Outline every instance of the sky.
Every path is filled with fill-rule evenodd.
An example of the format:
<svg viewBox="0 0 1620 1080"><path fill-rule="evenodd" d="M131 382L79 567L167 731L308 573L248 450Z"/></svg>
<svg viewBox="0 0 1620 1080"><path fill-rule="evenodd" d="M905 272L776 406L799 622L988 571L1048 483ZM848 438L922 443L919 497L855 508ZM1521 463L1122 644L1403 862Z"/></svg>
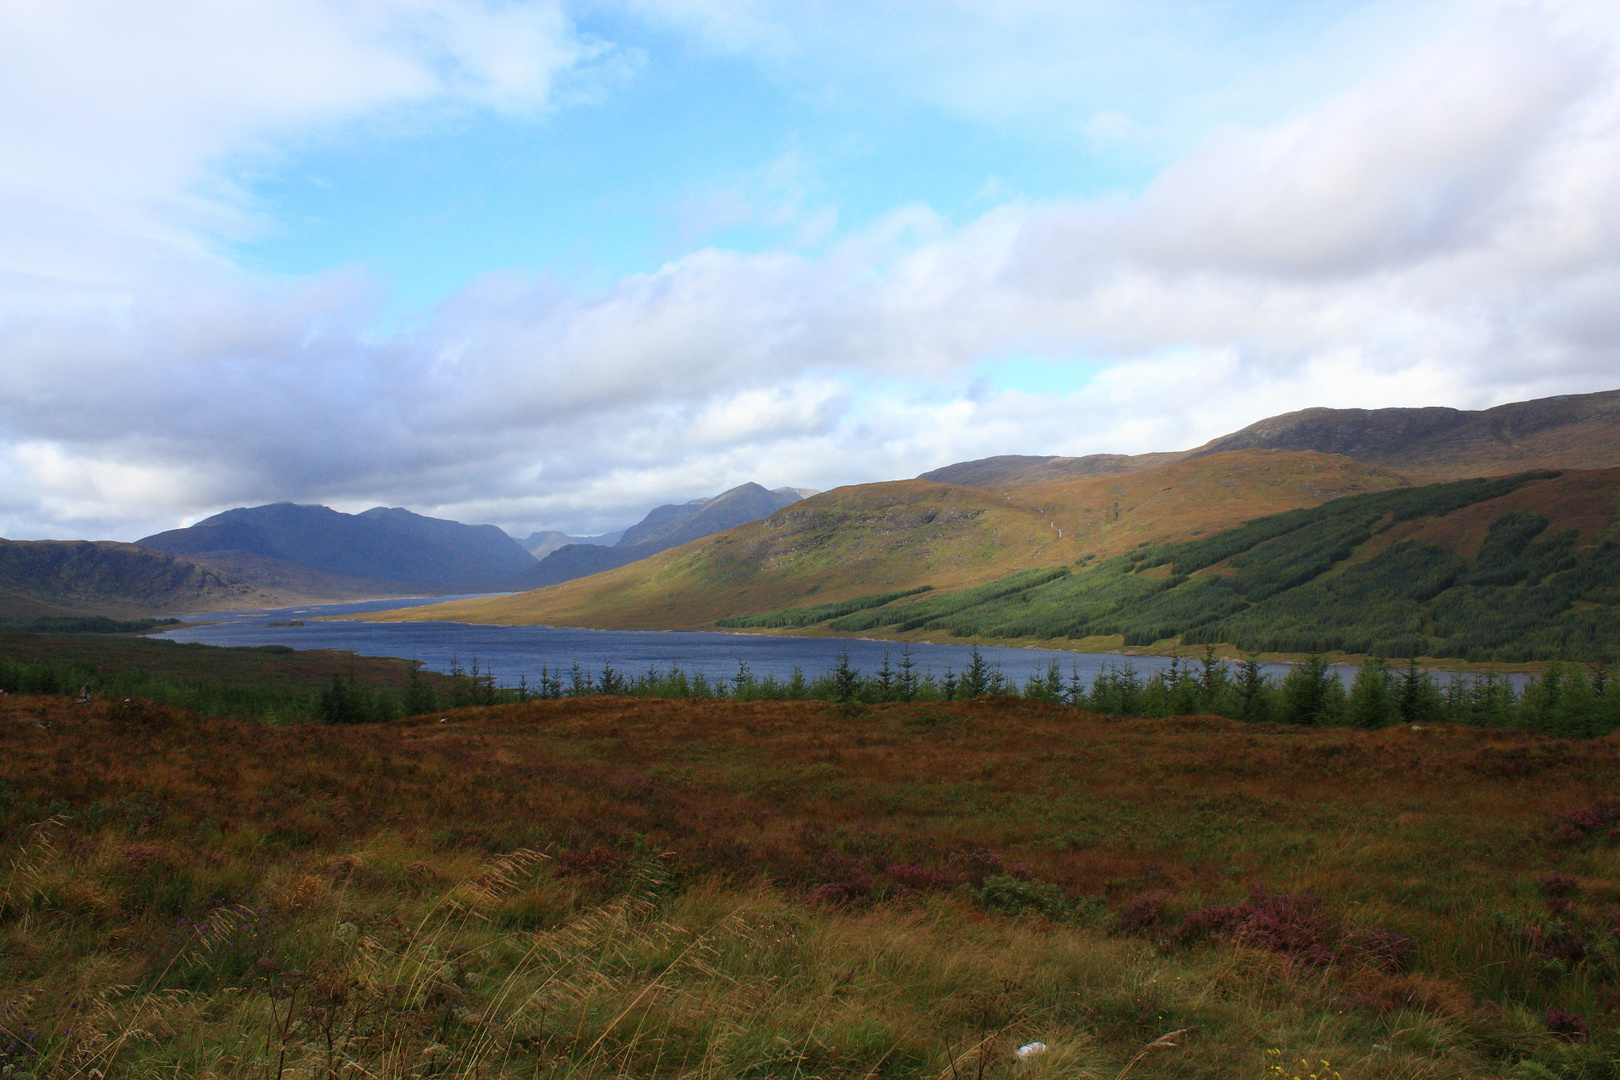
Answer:
<svg viewBox="0 0 1620 1080"><path fill-rule="evenodd" d="M379 504L508 529L594 533L630 525L654 505L714 494L743 482L819 489L897 478L978 456L1182 450L1271 415L1311 406L1481 408L1526 398L1620 388L1620 7L1610 1L891 0L600 0L0 0L0 536L131 540L233 507L289 500L355 511Z"/></svg>

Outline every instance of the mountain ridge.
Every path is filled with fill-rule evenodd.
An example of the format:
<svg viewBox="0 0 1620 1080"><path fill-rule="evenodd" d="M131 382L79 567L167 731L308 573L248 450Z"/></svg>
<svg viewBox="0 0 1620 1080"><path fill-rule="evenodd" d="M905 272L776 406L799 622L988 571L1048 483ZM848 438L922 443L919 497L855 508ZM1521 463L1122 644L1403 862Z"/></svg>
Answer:
<svg viewBox="0 0 1620 1080"><path fill-rule="evenodd" d="M1429 481L1511 473L1536 468L1620 468L1620 389L1582 395L1563 395L1506 404L1483 410L1461 410L1445 407L1362 409L1311 408L1269 417L1189 450L1135 455L1096 454L1079 457L1007 455L956 463L920 474L918 479L981 486L1039 483L1067 477L1135 472L1178 461L1234 450L1307 450L1338 455L1391 469L1413 479Z"/></svg>

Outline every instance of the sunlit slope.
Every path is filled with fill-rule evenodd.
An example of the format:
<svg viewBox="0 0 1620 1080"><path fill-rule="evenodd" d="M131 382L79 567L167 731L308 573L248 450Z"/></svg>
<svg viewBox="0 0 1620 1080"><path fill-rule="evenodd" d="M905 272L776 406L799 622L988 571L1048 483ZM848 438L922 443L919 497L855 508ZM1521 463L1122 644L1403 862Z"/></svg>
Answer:
<svg viewBox="0 0 1620 1080"><path fill-rule="evenodd" d="M539 590L497 598L462 601L369 616L376 621L444 620L510 624L548 624L630 629L688 629L712 625L719 618L931 585L937 591L961 590L1029 569L1094 562L1143 544L1179 540L1232 527L1251 518L1361 492L1390 490L1407 483L1388 470L1314 452L1239 451L1121 476L1086 477L1001 490L912 480L837 489L794 504L766 518L613 571Z"/></svg>
<svg viewBox="0 0 1620 1080"><path fill-rule="evenodd" d="M1014 575L972 589L902 597L836 612L781 610L726 620L738 628L796 626L835 632L1001 640L1076 641L1091 646L1224 644L1244 649L1296 653L1327 651L1513 662L1559 658L1612 661L1620 650L1620 543L1616 543L1620 469L1460 481L1351 496L1316 507L1283 512L1228 530L1176 543L1151 544L1080 568Z"/></svg>

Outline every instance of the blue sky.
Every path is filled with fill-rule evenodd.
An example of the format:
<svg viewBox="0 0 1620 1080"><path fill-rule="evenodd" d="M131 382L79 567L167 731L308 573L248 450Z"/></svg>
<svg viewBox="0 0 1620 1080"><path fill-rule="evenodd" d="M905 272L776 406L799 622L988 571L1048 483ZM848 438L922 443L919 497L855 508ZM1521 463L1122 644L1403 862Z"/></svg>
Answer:
<svg viewBox="0 0 1620 1080"><path fill-rule="evenodd" d="M1479 407L1546 394L1613 388L1620 272L1620 14L1602 0L1335 2L813 2L654 0L177 0L161 6L65 0L0 8L0 343L0 535L134 537L234 506L286 499L357 509L380 503L509 528L596 532L633 522L653 504L711 494L744 481L823 488L902 476L987 454L1134 452L1188 447L1271 414L1314 405Z"/></svg>
<svg viewBox="0 0 1620 1080"><path fill-rule="evenodd" d="M698 245L756 252L781 247L812 250L905 204L920 203L958 225L1009 199L1040 201L1140 190L1166 163L1196 147L1213 124L1263 124L1341 87L1354 73L1300 60L1344 43L1377 54L1359 28L1371 6L1337 2L1241 5L1095 5L1095 18L1063 21L1092 40L1067 44L1080 53L1060 94L1029 92L1027 107L975 112L971 102L905 94L904 72L866 69L858 55L826 57L813 39L786 56L725 52L667 26L605 8L577 10L574 33L607 49L574 98L518 117L462 108L425 116L362 118L242 164L237 178L264 219L266 234L230 249L240 264L271 275L309 275L337 266L362 266L385 281L398 312L418 311L496 268L552 274L586 286L655 268Z"/></svg>

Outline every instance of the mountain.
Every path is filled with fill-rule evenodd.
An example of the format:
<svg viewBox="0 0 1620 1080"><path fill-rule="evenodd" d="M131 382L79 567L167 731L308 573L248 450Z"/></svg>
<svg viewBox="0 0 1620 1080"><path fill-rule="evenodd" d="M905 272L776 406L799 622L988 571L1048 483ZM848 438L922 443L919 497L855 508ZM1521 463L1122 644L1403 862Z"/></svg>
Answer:
<svg viewBox="0 0 1620 1080"><path fill-rule="evenodd" d="M464 601L372 616L385 622L417 619L651 629L690 629L712 625L718 619L809 603L823 604L928 585L941 592L979 586L1019 572L1064 563L1091 562L1138 548L1237 525L1260 514L1319 504L1344 495L1406 487L1408 482L1388 470L1316 453L1244 451L1208 456L1127 475L1073 478L1003 491L914 480L842 488L791 504L768 517L595 576L513 596Z"/></svg>
<svg viewBox="0 0 1620 1080"><path fill-rule="evenodd" d="M1478 412L1436 407L1365 410L1314 408L1272 417L1187 451L1129 456L1101 454L1075 458L1008 455L959 463L922 474L920 479L943 483L995 486L1041 483L1065 477L1133 472L1187 459L1236 450L1306 450L1337 455L1388 468L1417 481L1506 474L1531 469L1588 469L1620 467L1620 390L1583 395L1567 395L1509 404Z"/></svg>
<svg viewBox="0 0 1620 1080"><path fill-rule="evenodd" d="M378 507L353 516L320 506L279 503L227 511L190 527L157 534L138 541L141 546L207 563L235 561L239 565L254 565L256 560L267 560L350 579L368 579L400 586L455 591L472 591L498 588L535 564L532 556L504 532L492 525L472 525L421 516L400 508Z"/></svg>
<svg viewBox="0 0 1620 1080"><path fill-rule="evenodd" d="M759 519L802 499L801 489L783 488L770 491L755 483L746 483L712 498L660 506L649 512L642 521L624 531L613 548L578 543L559 547L514 580L519 589L533 589L577 579L638 562L667 549Z"/></svg>
<svg viewBox="0 0 1620 1080"><path fill-rule="evenodd" d="M572 544L588 545L610 547L616 544L623 530L595 536L573 536L555 531L537 531L518 543L536 559L542 559L559 548Z"/></svg>

